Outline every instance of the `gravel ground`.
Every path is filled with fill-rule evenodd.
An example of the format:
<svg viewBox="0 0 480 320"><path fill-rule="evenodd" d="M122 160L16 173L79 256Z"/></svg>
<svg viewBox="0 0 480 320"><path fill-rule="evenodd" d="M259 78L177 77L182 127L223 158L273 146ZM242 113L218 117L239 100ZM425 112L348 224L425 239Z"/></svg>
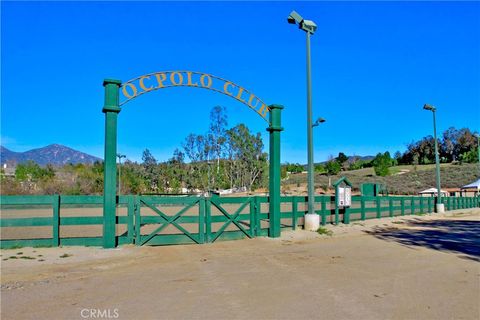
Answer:
<svg viewBox="0 0 480 320"><path fill-rule="evenodd" d="M200 245L187 245L156 247L126 246L111 250L87 247L31 248L1 250L1 319L10 319L269 319L480 319L480 281L480 209L450 211L445 214L376 219L337 226L326 226L323 235L314 232L298 231L283 232L281 239L259 238Z"/></svg>

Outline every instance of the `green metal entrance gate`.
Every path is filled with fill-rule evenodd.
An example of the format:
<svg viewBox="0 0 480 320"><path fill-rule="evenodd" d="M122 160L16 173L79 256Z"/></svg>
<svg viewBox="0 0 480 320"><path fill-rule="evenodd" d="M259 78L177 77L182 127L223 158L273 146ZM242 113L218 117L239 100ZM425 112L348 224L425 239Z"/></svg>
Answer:
<svg viewBox="0 0 480 320"><path fill-rule="evenodd" d="M231 239L250 238L261 235L269 235L269 214L261 214L261 203L257 197L228 198L180 197L174 198L170 197L166 198L153 196L135 196L135 244L140 245L162 245L195 243L199 244Z"/></svg>
<svg viewBox="0 0 480 320"><path fill-rule="evenodd" d="M268 122L269 140L269 212L271 220L269 224L269 237L280 237L280 132L284 130L281 126L281 105L267 105L260 99L248 90L237 85L232 82L209 74L189 71L166 71L144 75L123 83L119 80L108 79L104 80L105 94L105 103L102 111L105 115L105 145L104 168L103 221L103 248L112 248L116 246L115 234L116 222L116 180L117 130L118 115L124 104L145 93L159 89L180 86L193 87L207 89L227 95L245 104ZM255 232L254 223L250 221L250 229L246 229L241 219L242 215L240 211L229 213L217 199L202 205L202 199L188 204L189 208L168 214L157 207L160 203L155 203L146 197L141 197L137 206L141 211L141 207L147 207L155 214L144 219L145 225L150 221L158 225L156 229L149 230L147 235L140 235L140 243L147 243L161 240L154 239L170 238L180 241L188 240L199 243L217 239L228 232L231 226L236 226L243 235L250 236ZM221 219L210 215L208 210L212 206L219 210L223 220L227 219L221 229L211 234L208 229L212 225L206 222L205 227L205 235L202 235L203 231L191 232L181 226L178 221L188 220L187 212L193 208L198 208L198 220L201 214L205 215L205 219ZM174 228L180 231L183 235L174 237L164 233L170 228ZM120 88L124 98L123 102L120 101ZM137 213L138 218L142 220L142 213ZM199 229L204 224L199 223ZM247 206L247 202L241 204Z"/></svg>

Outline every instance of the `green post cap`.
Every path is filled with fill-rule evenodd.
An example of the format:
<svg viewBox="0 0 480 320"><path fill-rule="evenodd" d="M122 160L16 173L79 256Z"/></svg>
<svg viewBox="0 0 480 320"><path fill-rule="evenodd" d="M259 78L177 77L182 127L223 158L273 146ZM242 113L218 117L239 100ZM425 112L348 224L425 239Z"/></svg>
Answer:
<svg viewBox="0 0 480 320"><path fill-rule="evenodd" d="M119 86L121 86L122 82L121 80L113 79L104 79L103 84L103 86L105 86L109 84L115 84Z"/></svg>

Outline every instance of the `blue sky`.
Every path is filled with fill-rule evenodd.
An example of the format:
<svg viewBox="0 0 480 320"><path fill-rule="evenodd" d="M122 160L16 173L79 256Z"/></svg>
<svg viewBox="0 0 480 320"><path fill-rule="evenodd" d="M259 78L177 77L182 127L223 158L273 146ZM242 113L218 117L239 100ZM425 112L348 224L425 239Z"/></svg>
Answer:
<svg viewBox="0 0 480 320"><path fill-rule="evenodd" d="M451 126L478 130L480 121L480 2L134 2L1 2L1 131L2 145L15 151L22 151L55 143L63 144L97 156L103 157L104 122L102 81L105 77L125 81L147 73L170 70L190 70L208 73L230 80L250 90L266 102L284 105L281 161L306 163L306 106L305 33L285 21L289 11L295 10L319 26L312 38L313 115L328 120L314 130L315 161L322 161L341 152L351 155L369 155L385 151L405 150L405 144L432 133L432 114L421 109L425 102L437 106L437 124L439 133ZM119 115L118 149L130 159L140 160L143 149L149 148L157 159L166 161L189 133L203 133L208 130L209 112L216 104L227 107L230 127L242 122L255 132L262 132L268 152L268 137L265 122L256 113L232 98L211 91L188 88L169 88L149 93L126 104Z"/></svg>

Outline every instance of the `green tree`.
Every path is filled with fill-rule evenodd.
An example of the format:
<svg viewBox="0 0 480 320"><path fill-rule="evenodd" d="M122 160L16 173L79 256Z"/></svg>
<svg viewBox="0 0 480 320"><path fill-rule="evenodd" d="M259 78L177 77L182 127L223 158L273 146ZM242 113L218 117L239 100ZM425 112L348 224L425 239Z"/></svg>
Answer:
<svg viewBox="0 0 480 320"><path fill-rule="evenodd" d="M246 187L249 191L254 186L262 186L267 173L267 154L263 152L263 143L260 133L252 134L248 128L244 124L240 124L227 131L228 150L230 163L230 169L228 173L232 187Z"/></svg>
<svg viewBox="0 0 480 320"><path fill-rule="evenodd" d="M331 160L326 163L325 168L326 171L329 176L338 174L340 172L341 168L341 166L339 162L337 161Z"/></svg>
<svg viewBox="0 0 480 320"><path fill-rule="evenodd" d="M460 155L460 160L461 162L470 163L475 163L479 161L478 156L478 147L476 148L471 150Z"/></svg>
<svg viewBox="0 0 480 320"><path fill-rule="evenodd" d="M373 162L375 174L378 176L385 176L389 175L389 167L392 166L392 160L390 155L388 151L384 153L378 153Z"/></svg>
<svg viewBox="0 0 480 320"><path fill-rule="evenodd" d="M21 182L21 186L25 187L27 193L35 191L41 190L41 185L45 183L53 180L55 176L55 172L52 166L48 165L44 168L40 167L36 162L30 160L27 162L22 164L18 164L15 171L15 179L19 182Z"/></svg>
<svg viewBox="0 0 480 320"><path fill-rule="evenodd" d="M147 186L147 190L153 192L159 192L159 173L157 161L148 149L144 149L142 156L142 161L143 161L142 165L144 169L144 178Z"/></svg>
<svg viewBox="0 0 480 320"><path fill-rule="evenodd" d="M208 142L212 156L210 159L215 158L217 162L216 169L218 174L220 167L220 160L223 155L225 151L226 135L226 128L228 124L227 116L226 112L226 108L221 106L216 106L211 110L210 115L210 126L208 134Z"/></svg>
<svg viewBox="0 0 480 320"><path fill-rule="evenodd" d="M132 162L128 160L122 164L122 179L121 177L122 183L122 192L126 194L139 194L147 192L147 189L145 177L145 170L143 166L135 162Z"/></svg>
<svg viewBox="0 0 480 320"><path fill-rule="evenodd" d="M326 169L324 164L316 164L314 167L314 172L321 174L326 173ZM302 168L303 170L303 167Z"/></svg>
<svg viewBox="0 0 480 320"><path fill-rule="evenodd" d="M328 187L331 187L331 176L339 173L341 169L341 167L340 163L331 157L330 156L330 160L325 164L325 168L328 178Z"/></svg>
<svg viewBox="0 0 480 320"><path fill-rule="evenodd" d="M340 152L337 157L336 159L341 166L348 160L348 157L342 152Z"/></svg>
<svg viewBox="0 0 480 320"><path fill-rule="evenodd" d="M395 165L398 165L402 163L402 155L400 151L396 151L394 155Z"/></svg>
<svg viewBox="0 0 480 320"><path fill-rule="evenodd" d="M292 173L300 173L304 171L304 167L301 165L297 163L291 164L293 163L287 163L283 166L285 167L287 172Z"/></svg>

